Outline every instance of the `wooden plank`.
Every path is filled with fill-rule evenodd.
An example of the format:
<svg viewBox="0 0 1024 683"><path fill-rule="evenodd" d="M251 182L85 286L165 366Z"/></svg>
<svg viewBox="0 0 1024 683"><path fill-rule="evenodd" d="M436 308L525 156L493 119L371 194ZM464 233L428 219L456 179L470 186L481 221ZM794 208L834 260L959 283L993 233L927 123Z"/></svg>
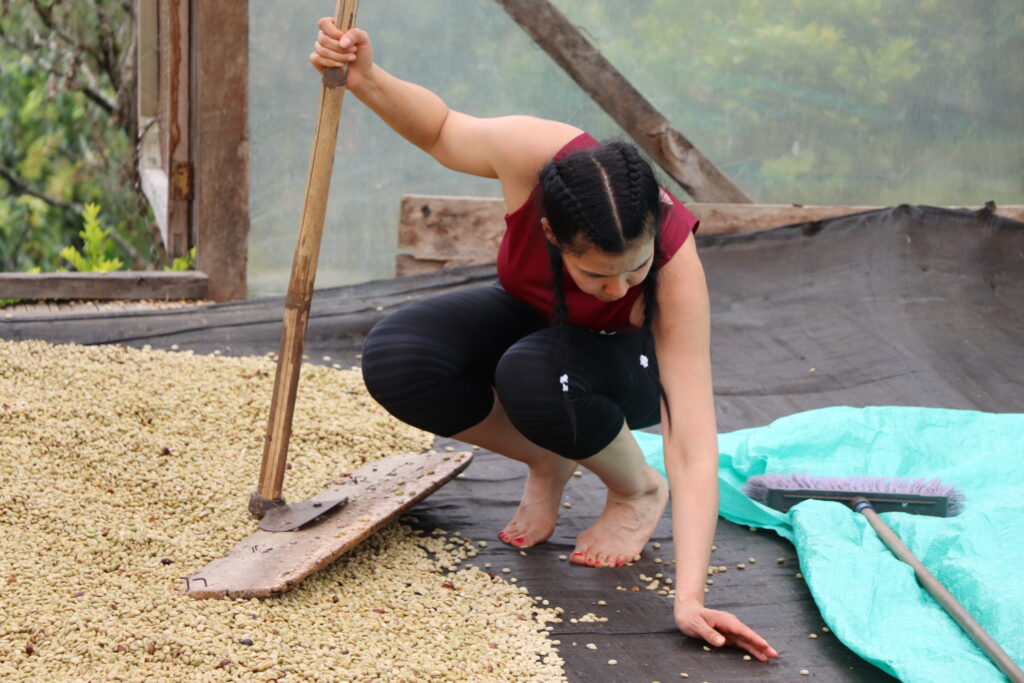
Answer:
<svg viewBox="0 0 1024 683"><path fill-rule="evenodd" d="M723 234L753 232L788 225L810 222L881 209L876 206L848 206L784 205L753 204L747 205L711 203L691 203L686 206L700 222L699 234Z"/></svg>
<svg viewBox="0 0 1024 683"><path fill-rule="evenodd" d="M248 0L220 0L216 2L200 2L192 0L193 26L193 56L196 78L193 84L193 106L194 194L193 215L197 257L196 267L209 275L207 298L217 301L244 300L247 294L247 248L249 231L248 102ZM224 40L225 26L231 26L232 40Z"/></svg>
<svg viewBox="0 0 1024 683"><path fill-rule="evenodd" d="M531 37L600 106L695 200L707 202L753 203L752 199L707 158L681 133L671 127L668 121L602 54L583 34L580 30L547 0L496 0L502 7Z"/></svg>
<svg viewBox="0 0 1024 683"><path fill-rule="evenodd" d="M396 258L396 275L400 277L431 272L442 269L494 261L504 232L504 215L506 208L503 201L468 197L433 198L423 197L424 201L418 201L418 197L406 195L402 197L398 241L399 249L413 252L413 255L401 254Z"/></svg>
<svg viewBox="0 0 1024 683"><path fill-rule="evenodd" d="M39 300L61 299L66 300L100 299L105 300L128 299L204 299L207 287L207 275L198 271L179 272L161 271L120 271L107 273L0 273L0 298L13 298Z"/></svg>
<svg viewBox="0 0 1024 683"><path fill-rule="evenodd" d="M295 587L307 576L324 567L429 495L468 466L472 459L472 452L394 455L366 465L352 473L347 481L327 489L313 497L311 501L328 501L347 497L349 502L324 520L305 528L286 532L270 532L258 530L238 543L223 557L215 560L187 579L186 594L196 598L225 598L268 597Z"/></svg>
<svg viewBox="0 0 1024 683"><path fill-rule="evenodd" d="M401 202L398 247L408 253L396 256L396 273L399 277L430 272L463 265L495 262L500 241L505 229L504 216L506 208L502 199L417 195L403 195ZM707 203L695 202L685 205L701 221L699 231L703 235L753 232L788 225L811 222L885 208L876 206L838 206ZM1024 205L1010 205L993 209L996 215L1024 222ZM952 207L977 211L986 207Z"/></svg>
<svg viewBox="0 0 1024 683"><path fill-rule="evenodd" d="M49 302L41 302L35 301L17 304L0 309L0 320L23 320L27 318L41 318L48 321L70 316L80 319L85 316L111 317L101 305L94 301L58 301L55 311ZM175 309L195 308L208 304L201 300L164 300L158 301L146 300L126 302L117 301L115 313L141 311L155 313Z"/></svg>

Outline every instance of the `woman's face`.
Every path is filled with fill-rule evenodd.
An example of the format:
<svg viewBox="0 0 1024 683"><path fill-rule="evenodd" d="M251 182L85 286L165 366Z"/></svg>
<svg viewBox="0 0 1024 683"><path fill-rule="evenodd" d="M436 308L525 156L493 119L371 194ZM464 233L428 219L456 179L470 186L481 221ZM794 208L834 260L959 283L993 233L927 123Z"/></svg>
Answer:
<svg viewBox="0 0 1024 683"><path fill-rule="evenodd" d="M651 238L637 241L621 254L611 254L592 247L580 253L569 250L562 251L562 259L567 271L581 290L603 301L611 302L622 298L630 288L643 282L652 267L654 252L654 239Z"/></svg>

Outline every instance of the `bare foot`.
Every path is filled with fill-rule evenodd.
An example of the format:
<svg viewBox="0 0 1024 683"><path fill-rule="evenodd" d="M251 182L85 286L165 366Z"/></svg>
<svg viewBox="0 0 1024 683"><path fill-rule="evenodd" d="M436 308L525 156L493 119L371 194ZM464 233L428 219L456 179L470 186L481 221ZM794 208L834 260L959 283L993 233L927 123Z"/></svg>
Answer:
<svg viewBox="0 0 1024 683"><path fill-rule="evenodd" d="M627 497L609 490L604 510L592 526L577 537L577 545L569 561L578 564L602 567L616 567L631 561L639 554L653 533L667 503L669 492L667 483L660 473L646 465L647 486L639 495Z"/></svg>
<svg viewBox="0 0 1024 683"><path fill-rule="evenodd" d="M516 513L512 519L498 535L501 540L513 546L523 548L532 546L544 541L553 533L559 512L559 507L563 490L576 467L576 462L563 458L557 458L551 467L544 469L531 467L523 496Z"/></svg>

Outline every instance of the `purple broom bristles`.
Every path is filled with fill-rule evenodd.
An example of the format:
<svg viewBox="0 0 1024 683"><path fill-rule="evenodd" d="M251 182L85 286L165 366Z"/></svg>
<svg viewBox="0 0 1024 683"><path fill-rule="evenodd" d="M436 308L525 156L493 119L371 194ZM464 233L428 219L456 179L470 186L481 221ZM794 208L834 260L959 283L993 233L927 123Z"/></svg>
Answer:
<svg viewBox="0 0 1024 683"><path fill-rule="evenodd" d="M797 490L836 491L856 493L884 493L944 497L948 499L949 515L955 515L962 511L965 498L963 493L956 487L945 483L938 479L931 480L920 478L912 479L871 476L831 477L815 476L804 473L794 474L768 474L752 476L744 487L744 493L756 502L766 503L770 489Z"/></svg>

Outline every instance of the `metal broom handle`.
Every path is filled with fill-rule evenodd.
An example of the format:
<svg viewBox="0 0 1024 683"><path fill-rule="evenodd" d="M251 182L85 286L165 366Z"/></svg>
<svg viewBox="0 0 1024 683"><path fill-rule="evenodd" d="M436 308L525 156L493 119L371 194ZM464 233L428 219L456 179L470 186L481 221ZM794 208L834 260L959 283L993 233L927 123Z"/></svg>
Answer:
<svg viewBox="0 0 1024 683"><path fill-rule="evenodd" d="M251 494L248 507L251 515L259 520L268 509L285 505L281 495L304 343L313 291L343 99L346 88L348 70L346 66L324 69L317 121L296 247L286 300L280 350L274 384L258 489ZM343 32L353 27L359 0L337 0L335 22Z"/></svg>
<svg viewBox="0 0 1024 683"><path fill-rule="evenodd" d="M1024 683L1024 672L1009 656L988 633L938 580L916 557L912 552L879 516L866 498L856 497L851 502L855 510L865 516L877 534L895 556L913 568L918 581L977 644L985 651L996 666L1014 683Z"/></svg>

